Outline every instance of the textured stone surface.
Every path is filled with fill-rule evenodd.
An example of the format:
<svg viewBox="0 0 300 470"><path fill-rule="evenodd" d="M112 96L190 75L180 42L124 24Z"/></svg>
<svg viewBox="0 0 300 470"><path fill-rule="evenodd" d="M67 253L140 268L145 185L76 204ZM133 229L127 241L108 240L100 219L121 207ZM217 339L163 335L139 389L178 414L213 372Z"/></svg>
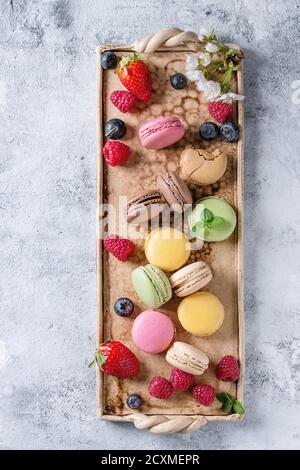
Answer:
<svg viewBox="0 0 300 470"><path fill-rule="evenodd" d="M297 233L300 229L299 206L300 189L299 128L300 106L292 102L292 83L300 77L298 54L300 47L299 27L300 5L296 0L287 9L284 1L252 0L210 1L180 0L74 1L0 0L0 44L1 50L0 75L0 176L1 266L0 285L1 307L0 348L0 449L22 448L107 449L111 448L230 449L299 448L300 329L299 318L300 251ZM247 347L246 403L247 418L239 424L212 424L191 435L162 437L136 430L130 425L99 422L95 420L94 374L86 368L94 347L95 321L95 101L95 46L99 43L127 42L170 24L198 32L203 25L214 29L223 39L238 42L245 49L246 137L246 283L245 288Z"/></svg>

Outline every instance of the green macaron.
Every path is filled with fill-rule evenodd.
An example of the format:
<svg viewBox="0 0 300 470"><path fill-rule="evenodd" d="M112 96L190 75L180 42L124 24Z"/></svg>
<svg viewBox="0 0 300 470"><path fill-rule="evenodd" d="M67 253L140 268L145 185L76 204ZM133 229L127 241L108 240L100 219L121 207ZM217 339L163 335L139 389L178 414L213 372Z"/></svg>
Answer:
<svg viewBox="0 0 300 470"><path fill-rule="evenodd" d="M165 273L160 269L154 265L148 264L149 265L137 267L132 273L132 284L141 301L148 306L157 308L170 300L172 296L172 291L170 283Z"/></svg>
<svg viewBox="0 0 300 470"><path fill-rule="evenodd" d="M195 237L210 242L222 241L228 238L233 232L235 228L237 220L235 211L225 199L218 197L212 197L214 196L200 199L195 204L188 218L190 230Z"/></svg>

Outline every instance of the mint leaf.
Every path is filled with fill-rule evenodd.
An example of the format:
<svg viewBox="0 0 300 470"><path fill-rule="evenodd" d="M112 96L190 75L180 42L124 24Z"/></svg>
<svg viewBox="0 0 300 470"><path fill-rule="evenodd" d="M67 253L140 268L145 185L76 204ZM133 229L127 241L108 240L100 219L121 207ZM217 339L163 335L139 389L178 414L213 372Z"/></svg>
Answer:
<svg viewBox="0 0 300 470"><path fill-rule="evenodd" d="M222 405L221 410L222 411L226 413L229 413L232 409L233 405L233 401L231 399L227 398L223 401Z"/></svg>
<svg viewBox="0 0 300 470"><path fill-rule="evenodd" d="M221 392L216 394L216 398L222 403L227 400L231 400L232 402L232 398L230 394L229 396L229 394L225 392Z"/></svg>
<svg viewBox="0 0 300 470"><path fill-rule="evenodd" d="M199 222L197 223L192 227L192 231L195 236L197 236L199 234L203 234L205 225L204 226L203 222Z"/></svg>
<svg viewBox="0 0 300 470"><path fill-rule="evenodd" d="M233 408L234 412L240 415L243 415L245 412L245 410L243 406L238 400L234 400L233 403Z"/></svg>
<svg viewBox="0 0 300 470"><path fill-rule="evenodd" d="M201 220L203 220L205 222L210 222L214 218L213 214L209 209L205 208L204 209L201 215Z"/></svg>
<svg viewBox="0 0 300 470"><path fill-rule="evenodd" d="M221 217L217 216L213 217L213 218L210 223L212 227L213 226L220 225L224 223L225 221L225 219Z"/></svg>

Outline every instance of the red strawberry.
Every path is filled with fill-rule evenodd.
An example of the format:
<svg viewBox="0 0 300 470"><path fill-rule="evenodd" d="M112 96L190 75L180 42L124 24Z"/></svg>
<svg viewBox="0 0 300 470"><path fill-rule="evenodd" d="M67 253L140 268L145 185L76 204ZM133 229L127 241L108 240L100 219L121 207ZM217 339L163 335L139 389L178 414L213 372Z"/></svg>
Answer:
<svg viewBox="0 0 300 470"><path fill-rule="evenodd" d="M113 105L123 113L126 113L130 111L133 107L136 101L136 96L132 93L128 91L122 90L117 90L113 92L112 92L110 96L110 99Z"/></svg>
<svg viewBox="0 0 300 470"><path fill-rule="evenodd" d="M192 391L194 399L201 404L205 406L209 406L213 401L215 396L215 390L212 386L205 384L201 384L194 386Z"/></svg>
<svg viewBox="0 0 300 470"><path fill-rule="evenodd" d="M120 261L125 262L130 257L134 250L134 246L133 242L127 239L121 237L117 235L108 235L104 240L104 245L107 251L110 253Z"/></svg>
<svg viewBox="0 0 300 470"><path fill-rule="evenodd" d="M240 370L239 365L235 357L231 355L226 355L228 356L223 357L217 365L215 371L217 379L227 382L234 382L238 379L240 374Z"/></svg>
<svg viewBox="0 0 300 470"><path fill-rule="evenodd" d="M208 105L208 110L211 116L218 122L222 124L229 119L229 118L232 114L234 109L232 104L223 102L219 101L221 102L210 102Z"/></svg>
<svg viewBox="0 0 300 470"><path fill-rule="evenodd" d="M154 397L160 399L169 399L171 396L173 392L173 388L171 384L168 380L164 378L159 376L155 376L151 381L148 388L149 394Z"/></svg>
<svg viewBox="0 0 300 470"><path fill-rule="evenodd" d="M146 63L140 59L138 55L134 54L133 56L129 57L123 57L118 66L118 75L121 82L127 89L135 95L141 100L145 102L149 101L151 97L152 87L151 77L149 69Z"/></svg>
<svg viewBox="0 0 300 470"><path fill-rule="evenodd" d="M180 391L186 391L191 388L194 384L195 382L195 378L193 374L188 373L176 368L173 368L171 372L170 378L169 380L175 390Z"/></svg>
<svg viewBox="0 0 300 470"><path fill-rule="evenodd" d="M121 378L131 378L135 377L139 374L140 368L139 361L132 351L119 341L109 341L108 342L101 344L95 354L95 358L89 365L90 368L96 363L97 363L102 372Z"/></svg>
<svg viewBox="0 0 300 470"><path fill-rule="evenodd" d="M111 166L116 166L121 165L127 161L131 154L131 150L130 147L123 143L118 141L107 141L103 148L103 155L106 162L108 164Z"/></svg>

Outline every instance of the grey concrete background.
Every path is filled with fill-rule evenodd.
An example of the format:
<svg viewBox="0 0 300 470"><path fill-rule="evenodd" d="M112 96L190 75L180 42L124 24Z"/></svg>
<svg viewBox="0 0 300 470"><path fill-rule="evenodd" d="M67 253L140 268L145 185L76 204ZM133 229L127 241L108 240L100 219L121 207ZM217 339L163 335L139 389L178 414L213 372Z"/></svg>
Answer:
<svg viewBox="0 0 300 470"><path fill-rule="evenodd" d="M300 78L299 61L300 39L299 33L300 3L281 0L217 0L213 1L177 0L113 0L49 1L1 0L0 43L1 50L0 71L0 178L1 256L0 289L1 312L0 327L0 448L8 449L244 449L299 448L300 361L299 348L300 283L299 212L300 145L299 130L300 104L292 101L292 83ZM95 420L95 377L86 365L94 349L95 327L95 133L96 75L95 46L100 43L127 42L159 29L174 25L199 32L202 26L214 29L222 39L239 43L245 49L246 135L246 283L245 288L247 348L246 402L247 418L239 424L208 426L191 435L160 437L135 430L132 426L100 422Z"/></svg>

